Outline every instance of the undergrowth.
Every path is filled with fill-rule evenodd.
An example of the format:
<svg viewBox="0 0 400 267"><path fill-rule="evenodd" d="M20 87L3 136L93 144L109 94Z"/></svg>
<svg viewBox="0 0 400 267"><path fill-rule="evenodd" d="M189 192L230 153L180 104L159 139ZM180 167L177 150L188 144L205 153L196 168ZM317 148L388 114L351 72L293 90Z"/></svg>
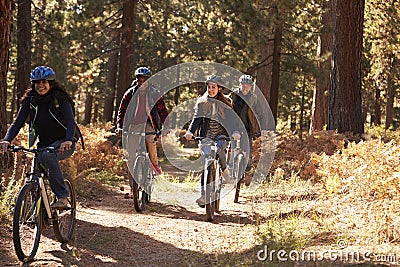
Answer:
<svg viewBox="0 0 400 267"><path fill-rule="evenodd" d="M309 248L323 249L327 246L335 248L345 239L346 247L367 249L376 253L391 252L400 250L400 154L400 131L390 131L379 128L370 128L362 138L328 131L318 132L311 135L303 134L302 138L289 133L283 133L277 136L275 156L270 172L271 180L265 184L262 196L265 202L256 224L257 232L262 244L267 245L273 249L282 249L289 250L294 248L300 251Z"/></svg>

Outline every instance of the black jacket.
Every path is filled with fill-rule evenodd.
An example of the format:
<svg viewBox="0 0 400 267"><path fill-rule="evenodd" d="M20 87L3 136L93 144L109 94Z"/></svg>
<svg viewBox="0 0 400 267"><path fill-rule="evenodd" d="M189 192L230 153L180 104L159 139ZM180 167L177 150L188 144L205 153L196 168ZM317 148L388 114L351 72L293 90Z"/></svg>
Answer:
<svg viewBox="0 0 400 267"><path fill-rule="evenodd" d="M45 95L41 96L34 91L31 92L29 96L22 101L21 105L16 118L9 128L3 140L11 142L16 136L27 120L29 123L29 146L32 146L37 136L39 140L38 146L41 147L47 146L58 140L71 141L77 141L75 134L76 124L74 118L73 109L71 104L63 93L52 89Z"/></svg>

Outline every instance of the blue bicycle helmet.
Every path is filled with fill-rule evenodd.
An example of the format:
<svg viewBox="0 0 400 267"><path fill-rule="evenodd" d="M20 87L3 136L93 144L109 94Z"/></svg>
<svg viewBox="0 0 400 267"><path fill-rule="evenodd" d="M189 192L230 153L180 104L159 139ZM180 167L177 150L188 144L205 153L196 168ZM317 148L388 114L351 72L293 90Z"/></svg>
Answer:
<svg viewBox="0 0 400 267"><path fill-rule="evenodd" d="M244 74L239 78L239 82L242 84L252 84L254 83L253 78L251 75Z"/></svg>
<svg viewBox="0 0 400 267"><path fill-rule="evenodd" d="M30 74L30 79L31 81L44 80L55 80L55 74L54 70L49 67L43 66L37 66Z"/></svg>
<svg viewBox="0 0 400 267"><path fill-rule="evenodd" d="M149 69L146 67L140 67L136 69L135 74L136 78L138 76L150 77L152 73L151 73L150 69Z"/></svg>
<svg viewBox="0 0 400 267"><path fill-rule="evenodd" d="M211 75L207 78L205 83L207 84L210 83L216 83L218 86L223 87L224 87L224 82L222 78L221 77L214 74Z"/></svg>

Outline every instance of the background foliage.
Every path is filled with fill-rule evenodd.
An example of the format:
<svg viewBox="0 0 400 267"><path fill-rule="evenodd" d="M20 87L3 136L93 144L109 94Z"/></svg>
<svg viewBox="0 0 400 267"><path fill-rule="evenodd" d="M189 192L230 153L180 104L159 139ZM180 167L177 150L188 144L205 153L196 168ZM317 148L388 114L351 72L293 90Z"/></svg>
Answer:
<svg viewBox="0 0 400 267"><path fill-rule="evenodd" d="M146 65L156 72L175 64L199 60L218 62L257 76L257 72L262 66L271 64L271 57L265 57L261 51L273 37L273 27L277 21L283 22L283 32L281 54L278 123L284 125L299 124L302 114L302 129L307 129L310 122L313 93L316 78L320 74L317 67L318 60L317 53L319 35L324 31L333 31L321 23L321 15L327 11L322 9L323 0L315 1L296 0L292 1L246 1L240 0L218 1L182 1L170 0L154 1L138 1L135 16L132 70L117 70L130 72L138 66ZM107 83L107 75L110 71L111 54L118 52L120 48L119 37L122 20L122 2L112 0L87 1L69 0L65 1L45 0L34 0L32 4L32 67L43 64L51 66L56 70L58 78L63 83L79 104L77 120L82 123L85 104L88 96L93 97L93 104L85 107L93 114L87 123L104 120L101 115L105 104L106 97L116 95L116 88L110 88ZM362 95L364 116L369 122L374 115L374 103L378 100L382 118L385 116L385 102L389 83L394 92L398 91L397 73L399 68L397 62L399 47L398 43L399 7L397 2L389 3L373 0L367 0L364 18L363 85ZM16 27L12 32L12 41L8 82L8 98L16 101L14 92L16 65ZM175 106L173 94L166 96L168 105ZM17 107L10 104L14 101L8 101L8 108L14 115ZM185 91L181 97L195 96L190 89ZM270 12L273 7L278 9L277 15L271 17ZM375 97L377 88L379 88L379 98ZM114 110L119 103L113 103Z"/></svg>

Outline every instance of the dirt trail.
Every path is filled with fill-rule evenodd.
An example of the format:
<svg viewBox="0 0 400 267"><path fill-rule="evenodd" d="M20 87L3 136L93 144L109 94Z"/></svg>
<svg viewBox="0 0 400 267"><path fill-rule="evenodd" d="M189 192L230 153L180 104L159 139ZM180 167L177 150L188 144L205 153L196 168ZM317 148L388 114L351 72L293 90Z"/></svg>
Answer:
<svg viewBox="0 0 400 267"><path fill-rule="evenodd" d="M141 213L135 212L132 200L124 199L124 193L116 187L97 186L92 192L90 197L78 199L77 225L74 240L67 245L61 246L55 239L51 229L47 229L43 234L36 261L24 266L217 266L236 265L253 254L254 257L255 229L252 223L252 204L245 198L241 198L242 204L233 204L233 195L228 196L222 200L221 208L222 212L216 217L214 223L205 222L205 210L195 206L185 207L158 202L154 201L147 206L145 211ZM16 266L20 264L14 252L11 236L11 225L2 223L0 256L0 266ZM164 172L168 172L174 175L179 175L178 171L164 165Z"/></svg>

